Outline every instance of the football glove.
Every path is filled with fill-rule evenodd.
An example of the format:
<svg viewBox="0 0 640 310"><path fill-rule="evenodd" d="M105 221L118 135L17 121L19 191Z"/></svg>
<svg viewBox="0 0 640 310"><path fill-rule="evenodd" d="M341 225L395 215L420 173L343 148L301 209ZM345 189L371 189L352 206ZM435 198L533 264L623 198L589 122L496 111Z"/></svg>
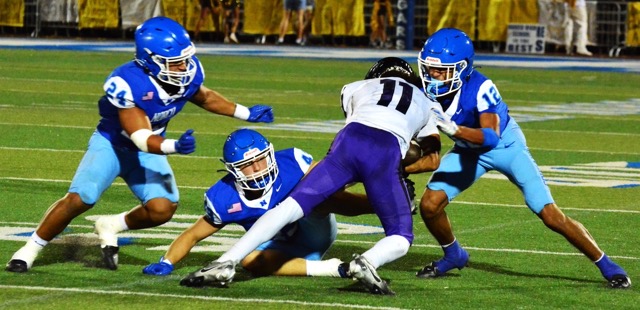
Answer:
<svg viewBox="0 0 640 310"><path fill-rule="evenodd" d="M154 263L150 264L143 269L143 273L149 275L163 276L171 274L174 269L174 268L173 264L169 263L170 262L164 260L164 257L161 257L158 263Z"/></svg>
<svg viewBox="0 0 640 310"><path fill-rule="evenodd" d="M454 136L457 131L458 131L458 127L456 123L450 120L450 118L446 115L444 113L441 109L437 108L431 108L432 113L435 118L437 127L443 132L449 136Z"/></svg>
<svg viewBox="0 0 640 310"><path fill-rule="evenodd" d="M194 152L195 150L195 146L196 142L194 137L192 135L194 131L193 129L190 129L181 135L180 139L176 141L175 146L176 152L182 154L189 154Z"/></svg>
<svg viewBox="0 0 640 310"><path fill-rule="evenodd" d="M415 183L410 179L406 177L404 177L403 180L406 186L407 190L408 191L410 200L413 202L416 196L415 191Z"/></svg>
<svg viewBox="0 0 640 310"><path fill-rule="evenodd" d="M253 122L260 122L269 123L273 122L274 118L272 107L264 105L255 105L249 108L250 115L246 121Z"/></svg>

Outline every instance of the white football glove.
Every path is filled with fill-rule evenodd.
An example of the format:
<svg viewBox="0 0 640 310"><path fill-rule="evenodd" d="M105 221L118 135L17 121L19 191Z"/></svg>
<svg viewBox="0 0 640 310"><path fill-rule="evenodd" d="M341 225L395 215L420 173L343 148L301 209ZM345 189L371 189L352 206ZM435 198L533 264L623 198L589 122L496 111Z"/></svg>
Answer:
<svg viewBox="0 0 640 310"><path fill-rule="evenodd" d="M450 120L450 119L441 109L435 108L431 108L431 111L436 121L437 127L443 132L449 136L454 136L457 131L458 131L458 127L456 123Z"/></svg>

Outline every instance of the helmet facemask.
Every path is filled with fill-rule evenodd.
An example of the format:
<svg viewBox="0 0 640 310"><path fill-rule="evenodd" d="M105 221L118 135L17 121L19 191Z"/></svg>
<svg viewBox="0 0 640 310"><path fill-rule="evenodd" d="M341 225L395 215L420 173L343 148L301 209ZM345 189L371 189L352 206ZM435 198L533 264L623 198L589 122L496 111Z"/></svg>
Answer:
<svg viewBox="0 0 640 310"><path fill-rule="evenodd" d="M269 144L269 147L261 151L257 148L252 148L246 151L243 155L244 159L234 162L224 162L226 170L235 176L236 186L239 190L246 190L253 191L262 190L265 192L269 191L273 185L279 172L275 159L273 144ZM265 168L247 175L242 171L248 169L254 164L264 160L266 163Z"/></svg>
<svg viewBox="0 0 640 310"><path fill-rule="evenodd" d="M441 97L454 92L461 88L463 82L461 78L462 74L468 66L468 62L464 59L454 63L441 63L440 59L432 57L426 57L426 59L418 58L419 71L425 92L436 97ZM430 69L440 71L440 76L444 76L444 79L438 79L430 75Z"/></svg>
<svg viewBox="0 0 640 310"><path fill-rule="evenodd" d="M195 61L192 57L195 53L195 47L192 45L183 50L180 56L171 57L167 57L155 54L148 49L144 49L149 55L154 64L158 66L157 74L154 72L158 80L165 83L181 87L189 85L193 80L195 76L197 68ZM183 62L188 70L185 71L176 71L171 69L170 67Z"/></svg>

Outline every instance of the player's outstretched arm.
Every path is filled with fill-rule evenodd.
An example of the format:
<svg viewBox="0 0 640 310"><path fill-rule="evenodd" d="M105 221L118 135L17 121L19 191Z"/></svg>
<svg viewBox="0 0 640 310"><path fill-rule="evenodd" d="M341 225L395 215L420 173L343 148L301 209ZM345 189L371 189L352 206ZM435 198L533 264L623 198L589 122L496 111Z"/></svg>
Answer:
<svg viewBox="0 0 640 310"><path fill-rule="evenodd" d="M249 108L229 100L216 91L210 89L204 86L201 86L198 92L191 98L191 102L210 112L222 115L233 117L251 122L264 122L269 123L274 121L272 107L265 105L255 105Z"/></svg>
<svg viewBox="0 0 640 310"><path fill-rule="evenodd" d="M195 223L180 234L171 244L165 255L161 257L159 262L150 264L143 269L143 273L151 275L169 275L173 270L173 266L186 257L193 247L199 242L205 238L215 233L223 227L212 226L203 216L195 222Z"/></svg>

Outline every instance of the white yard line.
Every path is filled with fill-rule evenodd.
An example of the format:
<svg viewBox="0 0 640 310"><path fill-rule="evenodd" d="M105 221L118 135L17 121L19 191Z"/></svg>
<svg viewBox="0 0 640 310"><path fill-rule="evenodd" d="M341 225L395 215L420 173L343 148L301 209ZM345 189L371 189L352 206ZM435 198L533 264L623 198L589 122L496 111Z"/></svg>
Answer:
<svg viewBox="0 0 640 310"><path fill-rule="evenodd" d="M377 307L364 305L360 305L337 303L325 303L305 302L290 300L264 299L248 298L206 296L171 294L165 294L142 292L115 290L105 290L78 288L64 288L54 287L32 286L0 285L1 289L15 289L36 291L59 292L68 292L88 294L119 295L138 296L164 298L173 298L199 300L220 301L238 303L249 303L253 305L264 303L277 304L285 304L333 308L337 307L357 309L395 310L404 308L384 307ZM5 300L0 306L4 305L13 303Z"/></svg>

